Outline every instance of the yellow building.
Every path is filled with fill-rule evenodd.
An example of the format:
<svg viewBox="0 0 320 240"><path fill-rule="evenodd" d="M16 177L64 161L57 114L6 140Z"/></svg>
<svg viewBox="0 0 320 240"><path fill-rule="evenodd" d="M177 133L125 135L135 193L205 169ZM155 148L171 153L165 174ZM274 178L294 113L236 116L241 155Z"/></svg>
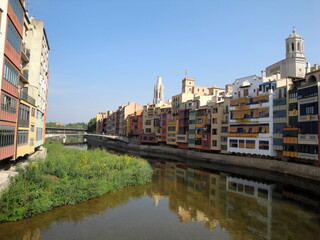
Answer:
<svg viewBox="0 0 320 240"><path fill-rule="evenodd" d="M196 114L195 129L196 127L195 136L195 148L197 149L201 149L202 147L203 136L203 132L206 127L208 119L207 112L207 106L202 106L204 107L200 107L197 111Z"/></svg>
<svg viewBox="0 0 320 240"><path fill-rule="evenodd" d="M168 121L167 124L167 135L166 144L171 145L177 145L177 141L178 125L178 121L176 120L172 121Z"/></svg>
<svg viewBox="0 0 320 240"><path fill-rule="evenodd" d="M19 108L18 121L17 144L17 148L16 157L22 157L28 154L32 154L34 152L35 148L34 144L35 140L35 129L36 119L35 112L36 114L36 109L34 105L36 101L31 97L24 91L20 90L20 99Z"/></svg>

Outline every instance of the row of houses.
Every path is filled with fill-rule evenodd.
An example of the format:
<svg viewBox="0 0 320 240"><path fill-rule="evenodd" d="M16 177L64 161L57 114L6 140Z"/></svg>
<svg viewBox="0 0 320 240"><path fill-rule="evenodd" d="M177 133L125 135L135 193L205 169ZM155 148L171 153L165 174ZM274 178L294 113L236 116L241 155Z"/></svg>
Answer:
<svg viewBox="0 0 320 240"><path fill-rule="evenodd" d="M1 105L0 112L0 160L8 159L12 160L32 153L44 143L48 87L49 72L48 59L50 49L43 21L29 17L25 7L25 1L21 0L0 0L0 73L1 79L0 84L1 94L0 101Z"/></svg>
<svg viewBox="0 0 320 240"><path fill-rule="evenodd" d="M232 153L268 156L282 158L306 159L312 161L319 161L319 101L318 96L320 77L320 70L318 65L311 66L304 58L304 40L294 29L292 33L286 40L286 59L273 64L262 71L260 75L253 75L237 79L223 88L215 87L199 87L195 85L195 79L186 77L182 80L182 92L174 96L167 102L155 98L153 104L141 105L134 103L121 106L117 111L97 114L97 131L109 135L125 136L141 143L157 144L161 143L185 149L196 149L221 153ZM159 84L159 78L154 90L163 89Z"/></svg>

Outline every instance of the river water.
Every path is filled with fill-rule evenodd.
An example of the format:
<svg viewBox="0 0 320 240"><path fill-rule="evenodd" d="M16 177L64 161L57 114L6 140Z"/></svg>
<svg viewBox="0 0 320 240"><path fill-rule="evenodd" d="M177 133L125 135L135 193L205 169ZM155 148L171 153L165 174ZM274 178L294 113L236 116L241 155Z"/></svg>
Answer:
<svg viewBox="0 0 320 240"><path fill-rule="evenodd" d="M320 240L320 196L317 183L304 183L305 190L293 183L279 183L276 176L271 180L221 171L198 169L189 165L171 162L163 162L159 160L149 160L154 170L154 175L151 183L143 186L131 187L76 205L60 207L28 219L12 223L0 224L0 239L9 240L29 240L42 239L65 240L135 239L139 240L150 239L174 239L193 240L197 239L238 240L272 239L287 240L291 239Z"/></svg>

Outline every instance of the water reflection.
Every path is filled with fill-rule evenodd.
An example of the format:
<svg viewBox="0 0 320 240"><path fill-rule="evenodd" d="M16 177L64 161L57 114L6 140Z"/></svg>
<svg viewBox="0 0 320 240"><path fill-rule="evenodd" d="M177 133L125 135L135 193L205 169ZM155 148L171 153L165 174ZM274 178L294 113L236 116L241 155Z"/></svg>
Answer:
<svg viewBox="0 0 320 240"><path fill-rule="evenodd" d="M153 183L152 190L153 199L156 206L160 198L169 197L169 208L177 214L181 222L198 221L202 221L207 229L214 229L219 225L221 229L226 229L230 234L232 239L319 239L320 230L319 211L320 202L318 196L308 196L303 193L296 192L296 190L289 193L287 187L282 185L270 183L264 183L257 181L233 176L227 173L212 173L195 169L189 168L182 164L162 163L155 163L155 174L158 176ZM286 201L286 200L289 195L294 202ZM304 203L300 206L295 203ZM313 211L306 210L311 208Z"/></svg>
<svg viewBox="0 0 320 240"><path fill-rule="evenodd" d="M167 162L150 161L154 169L154 175L152 183L144 186L132 187L74 206L65 206L20 222L0 224L1 239L86 239L89 234L94 239L235 239L239 240L258 239L306 239L315 240L319 239L319 204L319 196L310 193L297 191L293 186L264 182L258 179L249 179L245 177L222 172L212 172L192 168L187 165Z"/></svg>
<svg viewBox="0 0 320 240"><path fill-rule="evenodd" d="M72 148L80 150L88 150L88 145L86 144L81 143L79 144L65 144L64 146L68 148Z"/></svg>

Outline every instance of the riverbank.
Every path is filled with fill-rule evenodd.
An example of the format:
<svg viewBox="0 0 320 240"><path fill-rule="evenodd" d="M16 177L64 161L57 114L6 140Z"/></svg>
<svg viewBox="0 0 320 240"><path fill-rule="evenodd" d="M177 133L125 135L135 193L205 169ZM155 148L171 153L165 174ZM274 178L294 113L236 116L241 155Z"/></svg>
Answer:
<svg viewBox="0 0 320 240"><path fill-rule="evenodd" d="M140 185L151 181L152 170L148 163L143 159L126 156L120 156L108 153L103 150L96 149L91 151L83 151L75 149L65 148L60 142L49 142L44 145L48 150L48 157L42 161L37 161L26 167L26 170L18 169L19 174L11 180L9 187L4 190L0 198L0 222L13 221L33 216L59 206L79 203L128 186Z"/></svg>
<svg viewBox="0 0 320 240"><path fill-rule="evenodd" d="M87 135L88 143L93 146L102 147L132 155L148 158L159 158L165 160L174 160L176 161L193 163L196 165L199 163L215 164L230 167L241 167L253 170L256 169L274 172L317 181L320 181L320 167L289 162L258 158L237 156L225 154L220 154L203 152L199 152L192 150L181 149L167 146L151 145L143 145L135 143L128 143L108 138L102 135Z"/></svg>

